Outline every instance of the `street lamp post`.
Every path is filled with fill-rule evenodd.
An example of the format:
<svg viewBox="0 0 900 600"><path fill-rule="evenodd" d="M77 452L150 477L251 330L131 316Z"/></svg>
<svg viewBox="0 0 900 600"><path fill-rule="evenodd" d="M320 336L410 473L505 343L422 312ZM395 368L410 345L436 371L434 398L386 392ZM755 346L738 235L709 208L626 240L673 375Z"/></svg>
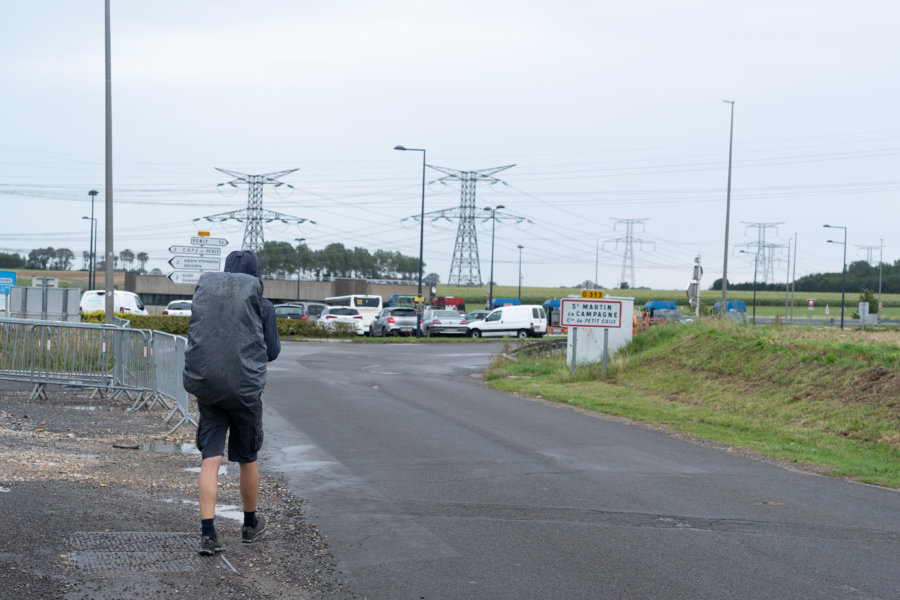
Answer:
<svg viewBox="0 0 900 600"><path fill-rule="evenodd" d="M418 151L422 152L422 176L421 197L419 255L417 297L422 298L423 260L424 221L425 191L426 149L408 148L398 144L394 149L400 151ZM421 314L417 319L417 325L416 336L421 338Z"/></svg>
<svg viewBox="0 0 900 600"><path fill-rule="evenodd" d="M503 205L498 205L494 208L486 207L483 209L491 212L492 230L491 255L491 263L490 274L489 289L488 310L492 310L493 298L494 270L494 259L495 235L496 211L506 207Z"/></svg>
<svg viewBox="0 0 900 600"><path fill-rule="evenodd" d="M95 276L94 271L96 247L96 220L94 217L94 207L95 199L99 192L96 190L90 190L88 193L91 198L91 217L92 222L91 237L89 241L89 274L88 289L94 289L95 283Z"/></svg>
<svg viewBox="0 0 900 600"><path fill-rule="evenodd" d="M95 229L95 225L96 219L93 217L82 216L82 220L87 220L91 221L91 225L89 241L89 256L88 289L93 289L93 281L92 277L93 265L93 258L92 247Z"/></svg>
<svg viewBox="0 0 900 600"><path fill-rule="evenodd" d="M522 261L522 249L525 247L522 245L516 245L519 250L519 263L518 286L518 297L521 302L521 293L522 271L521 267Z"/></svg>
<svg viewBox="0 0 900 600"><path fill-rule="evenodd" d="M297 300L300 300L300 278L302 265L301 262L301 244L307 238L296 238L293 240L297 242Z"/></svg>
<svg viewBox="0 0 900 600"><path fill-rule="evenodd" d="M841 323L840 327L843 331L844 327L845 301L846 265L846 253L847 231L847 226L836 226L825 224L823 228L837 228L843 230L843 242L839 242L831 240L827 240L828 243L843 244L842 284L841 316Z"/></svg>
<svg viewBox="0 0 900 600"><path fill-rule="evenodd" d="M755 326L756 322L756 292L757 282L758 260L758 252L749 252L741 249L740 253L750 254L754 254L754 269L753 292L753 305L752 322Z"/></svg>
<svg viewBox="0 0 900 600"><path fill-rule="evenodd" d="M730 133L729 140L729 154L726 203L725 242L723 264L722 291L721 297L722 315L727 312L727 304L726 300L727 294L727 278L729 230L732 163L733 133L734 101L726 100L722 101L731 105Z"/></svg>

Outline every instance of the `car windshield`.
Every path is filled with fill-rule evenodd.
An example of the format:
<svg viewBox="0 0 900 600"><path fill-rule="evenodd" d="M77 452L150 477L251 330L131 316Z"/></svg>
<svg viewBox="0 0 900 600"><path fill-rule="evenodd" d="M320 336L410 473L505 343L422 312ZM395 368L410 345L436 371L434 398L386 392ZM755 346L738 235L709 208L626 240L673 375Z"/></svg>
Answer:
<svg viewBox="0 0 900 600"><path fill-rule="evenodd" d="M435 311L433 315L436 318L460 318L460 314L456 311L450 310L442 310L438 311Z"/></svg>
<svg viewBox="0 0 900 600"><path fill-rule="evenodd" d="M168 305L168 310L191 310L192 306L191 302L185 302L173 302Z"/></svg>
<svg viewBox="0 0 900 600"><path fill-rule="evenodd" d="M343 307L334 307L329 310L329 314L344 316L354 316L360 314L355 308Z"/></svg>
<svg viewBox="0 0 900 600"><path fill-rule="evenodd" d="M412 317L416 315L415 309L395 309L389 313L394 316L407 317Z"/></svg>

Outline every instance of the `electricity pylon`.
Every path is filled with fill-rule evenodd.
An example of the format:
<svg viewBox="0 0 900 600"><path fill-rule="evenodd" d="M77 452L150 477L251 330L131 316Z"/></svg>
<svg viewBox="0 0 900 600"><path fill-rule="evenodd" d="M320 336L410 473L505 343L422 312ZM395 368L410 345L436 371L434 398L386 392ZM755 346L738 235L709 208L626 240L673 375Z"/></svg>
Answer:
<svg viewBox="0 0 900 600"><path fill-rule="evenodd" d="M480 181L486 181L490 183L499 183L503 182L493 175L516 165L514 164L473 171L463 171L431 165L427 166L446 175L434 181L438 182L459 181L461 190L460 204L458 208L442 210L426 213L426 217L433 217L432 220L445 219L458 219L459 223L454 247L448 284L462 286L482 286L476 228L477 213L476 208L476 184ZM497 221L509 220L528 221L525 218L497 211L496 216ZM414 220L420 218L415 215Z"/></svg>
<svg viewBox="0 0 900 600"><path fill-rule="evenodd" d="M618 281L619 286L626 282L630 288L635 288L634 253L633 246L636 241L643 248L643 243L654 244L656 243L634 237L633 230L635 224L643 224L648 218L641 219L612 219L615 220L614 231L619 224L626 224L626 233L624 238L618 238L604 241L603 245L614 242L617 249L620 242L624 243L624 250L622 270L619 283Z"/></svg>
<svg viewBox="0 0 900 600"><path fill-rule="evenodd" d="M218 221L234 220L245 224L242 250L251 250L258 252L263 249L264 245L263 223L275 221L300 224L305 222L316 223L307 219L267 210L262 207L263 191L263 185L270 184L276 187L285 186L293 191L293 186L277 179L299 170L295 169L256 175L252 175L216 168L219 171L235 178L231 181L218 184L220 188L227 185L236 187L241 183L248 184L248 199L247 208L193 219L195 220Z"/></svg>

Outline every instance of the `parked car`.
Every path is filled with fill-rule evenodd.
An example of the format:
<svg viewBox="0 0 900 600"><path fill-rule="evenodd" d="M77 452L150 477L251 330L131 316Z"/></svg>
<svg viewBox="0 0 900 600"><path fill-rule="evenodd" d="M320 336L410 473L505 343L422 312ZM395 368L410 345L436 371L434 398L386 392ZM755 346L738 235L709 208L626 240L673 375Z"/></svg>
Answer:
<svg viewBox="0 0 900 600"><path fill-rule="evenodd" d="M306 312L308 320L313 321L317 321L321 316L324 311L329 307L327 304L319 302L306 302L304 305Z"/></svg>
<svg viewBox="0 0 900 600"><path fill-rule="evenodd" d="M397 336L403 334L408 335L413 334L416 330L418 316L414 308L404 307L385 307L376 317L371 324L370 328L372 336L386 336L390 335Z"/></svg>
<svg viewBox="0 0 900 600"><path fill-rule="evenodd" d="M161 314L169 316L185 316L190 317L192 313L192 300L176 300L170 302Z"/></svg>
<svg viewBox="0 0 900 600"><path fill-rule="evenodd" d="M274 306L276 319L282 318L300 320L306 320L308 319L305 307L301 304L279 304Z"/></svg>
<svg viewBox="0 0 900 600"><path fill-rule="evenodd" d="M340 306L329 307L325 310L317 321L318 325L327 330L332 331L336 330L336 324L343 323L351 330L355 331L357 335L364 335L363 315L355 308Z"/></svg>
<svg viewBox="0 0 900 600"><path fill-rule="evenodd" d="M519 338L534 337L542 337L547 331L546 313L541 305L520 305L518 306L505 306L494 309L483 320L471 322L467 325L469 335L474 338L479 338L483 336L514 336Z"/></svg>
<svg viewBox="0 0 900 600"><path fill-rule="evenodd" d="M422 328L423 334L427 337L439 335L465 335L467 332L467 323L466 318L454 309L427 309L423 315Z"/></svg>
<svg viewBox="0 0 900 600"><path fill-rule="evenodd" d="M466 319L468 323L479 320L483 320L490 312L489 310L477 310L469 313L465 315Z"/></svg>
<svg viewBox="0 0 900 600"><path fill-rule="evenodd" d="M121 290L114 290L114 312L142 315L148 315L143 303L138 295L132 292ZM81 298L79 306L79 312L88 313L86 312L105 311L106 294L105 290L89 290L84 292Z"/></svg>

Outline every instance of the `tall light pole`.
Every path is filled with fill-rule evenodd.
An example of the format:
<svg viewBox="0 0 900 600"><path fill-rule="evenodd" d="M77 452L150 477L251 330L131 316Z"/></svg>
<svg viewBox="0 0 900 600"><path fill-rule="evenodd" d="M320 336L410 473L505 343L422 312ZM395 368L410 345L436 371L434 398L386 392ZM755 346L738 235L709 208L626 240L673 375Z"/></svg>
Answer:
<svg viewBox="0 0 900 600"><path fill-rule="evenodd" d="M96 219L92 217L83 216L82 219L91 221L91 225L89 241L89 247L88 286L88 290L93 289L92 274L93 267L92 250L92 246L95 228Z"/></svg>
<svg viewBox="0 0 900 600"><path fill-rule="evenodd" d="M522 249L525 247L522 245L516 245L519 250L519 265L518 288L518 297L521 302L521 293L522 271L521 267L522 261Z"/></svg>
<svg viewBox="0 0 900 600"><path fill-rule="evenodd" d="M745 250L741 250L740 253L750 254L754 254L754 269L753 292L753 311L752 322L755 326L756 322L756 288L757 282L758 260L758 252L750 252Z"/></svg>
<svg viewBox="0 0 900 600"><path fill-rule="evenodd" d="M115 307L114 298L114 260L113 229L113 176L112 155L111 62L111 39L110 0L105 0L105 258L105 324L113 324Z"/></svg>
<svg viewBox="0 0 900 600"><path fill-rule="evenodd" d="M877 317L879 324L881 319L881 315L880 315L882 303L882 276L883 254L883 237L880 241L879 273L878 305L878 310Z"/></svg>
<svg viewBox="0 0 900 600"><path fill-rule="evenodd" d="M421 196L420 225L420 235L417 297L422 299L423 295L422 289L423 269L423 251L424 229L425 184L426 154L426 149L411 148L407 148L399 144L393 148L399 151L418 151L422 152L422 173ZM421 338L421 314L417 319L417 325L416 336Z"/></svg>
<svg viewBox="0 0 900 600"><path fill-rule="evenodd" d="M482 210L490 211L491 215L492 227L491 256L491 263L489 289L488 310L492 310L493 298L494 270L494 259L495 235L496 211L506 207L503 205L498 205L494 208L486 207Z"/></svg>
<svg viewBox="0 0 900 600"><path fill-rule="evenodd" d="M843 242L839 242L831 240L827 240L827 243L843 244L842 284L841 316L841 329L844 329L845 297L846 267L846 253L847 231L847 226L836 226L825 224L823 228L838 228L843 230Z"/></svg>
<svg viewBox="0 0 900 600"><path fill-rule="evenodd" d="M725 241L723 265L722 290L721 298L722 316L727 312L727 277L729 232L730 212L731 179L732 177L732 155L733 141L734 101L727 100L722 101L731 105L730 133L729 140L729 149L728 172L727 185L726 208L725 233Z"/></svg>
<svg viewBox="0 0 900 600"><path fill-rule="evenodd" d="M89 270L88 289L94 289L95 283L94 267L95 263L96 241L96 220L94 216L94 207L95 199L99 192L96 190L90 190L88 193L91 198L91 216L90 218L92 222L91 237L89 241Z"/></svg>
<svg viewBox="0 0 900 600"><path fill-rule="evenodd" d="M301 263L301 244L307 238L296 238L293 240L297 242L297 300L301 299L300 298L300 277L302 264Z"/></svg>

